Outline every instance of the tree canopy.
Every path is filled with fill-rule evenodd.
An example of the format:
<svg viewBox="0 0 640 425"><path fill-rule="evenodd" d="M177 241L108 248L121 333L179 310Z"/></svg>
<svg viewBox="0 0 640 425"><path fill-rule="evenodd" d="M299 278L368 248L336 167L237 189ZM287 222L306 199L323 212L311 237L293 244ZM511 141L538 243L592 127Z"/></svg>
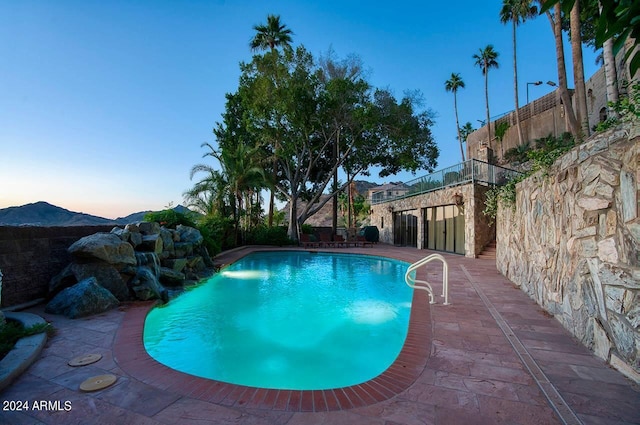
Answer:
<svg viewBox="0 0 640 425"><path fill-rule="evenodd" d="M261 163L264 170L275 168L263 175L273 175L275 180L272 184L289 203L290 212L289 237L298 239L298 226L322 207L321 195L327 193L332 195L344 189L357 174L369 174L371 167L380 167L379 175L383 177L405 170L414 172L420 169L432 171L439 153L431 133L433 115L430 110L419 110L414 98L406 96L399 100L388 90L374 89L357 73L346 70L331 73L316 64L312 56L302 45L295 49L273 50L254 56L251 62L240 64L241 74L237 91L227 95L227 103L222 122L217 124L215 134L222 158L226 150L237 150L236 146L241 143L256 150L256 155L264 159ZM337 169L343 170L349 176L341 186L329 188L329 182ZM297 210L298 199L308 201L301 211Z"/></svg>

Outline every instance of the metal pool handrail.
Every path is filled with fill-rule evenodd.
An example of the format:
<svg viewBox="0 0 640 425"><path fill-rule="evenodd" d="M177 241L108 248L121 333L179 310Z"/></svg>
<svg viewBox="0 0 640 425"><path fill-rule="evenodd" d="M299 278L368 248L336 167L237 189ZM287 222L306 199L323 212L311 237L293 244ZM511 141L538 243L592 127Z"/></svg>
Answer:
<svg viewBox="0 0 640 425"><path fill-rule="evenodd" d="M430 300L430 304L434 304L433 289L430 283L425 280L416 279L417 271L418 268L432 261L437 260L441 261L443 264L443 276L442 295L444 298L444 305L449 305L448 298L448 265L444 257L439 254L432 254L410 265L405 275L405 282L411 288L424 290L428 292ZM413 276L411 274L415 272Z"/></svg>

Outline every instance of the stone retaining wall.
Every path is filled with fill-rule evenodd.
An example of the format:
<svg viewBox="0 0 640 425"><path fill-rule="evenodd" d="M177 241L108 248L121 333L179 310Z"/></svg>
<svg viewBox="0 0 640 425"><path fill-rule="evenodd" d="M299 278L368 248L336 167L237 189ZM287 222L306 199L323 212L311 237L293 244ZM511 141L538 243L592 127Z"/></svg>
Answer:
<svg viewBox="0 0 640 425"><path fill-rule="evenodd" d="M109 232L114 225L103 226L36 227L24 227L0 226L0 269L3 273L1 307L7 307L27 302L46 296L50 279L61 271L70 261L70 256L67 250L69 246L82 237L98 232Z"/></svg>
<svg viewBox="0 0 640 425"><path fill-rule="evenodd" d="M594 353L636 381L640 381L640 221L638 213L640 170L640 129L636 128L616 129L594 136L559 159L545 176L541 171L518 184L515 209L501 205L498 212L497 227L497 268L555 317Z"/></svg>

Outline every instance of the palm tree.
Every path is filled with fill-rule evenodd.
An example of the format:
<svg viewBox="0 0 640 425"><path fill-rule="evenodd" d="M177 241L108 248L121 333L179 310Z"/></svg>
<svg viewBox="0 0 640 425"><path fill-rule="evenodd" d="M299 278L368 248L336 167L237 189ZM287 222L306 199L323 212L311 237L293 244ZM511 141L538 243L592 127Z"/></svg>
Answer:
<svg viewBox="0 0 640 425"><path fill-rule="evenodd" d="M558 79L558 88L561 99L571 134L578 139L579 128L572 104L571 98L568 89L564 51L561 16L561 7L560 3L555 3L553 16L548 9L545 13L550 23L554 36L556 52ZM545 4L544 0L539 0L542 6Z"/></svg>
<svg viewBox="0 0 640 425"><path fill-rule="evenodd" d="M570 30L572 51L575 92L578 115L578 119L582 132L582 137L588 137L590 133L588 118L588 114L584 73L582 50L581 23L580 20L580 0L575 0L570 13Z"/></svg>
<svg viewBox="0 0 640 425"><path fill-rule="evenodd" d="M292 40L291 36L293 32L280 22L280 15L268 15L266 24L255 25L253 28L256 32L255 36L250 42L250 48L254 51L271 49L269 50L273 51L280 46L285 48L290 47Z"/></svg>
<svg viewBox="0 0 640 425"><path fill-rule="evenodd" d="M467 122L464 126L460 127L459 128L459 132L463 141L466 141L469 135L475 131L477 130L472 126L471 122Z"/></svg>
<svg viewBox="0 0 640 425"><path fill-rule="evenodd" d="M236 244L238 240L238 232L240 225L240 219L243 214L246 216L243 205L247 204L247 208L251 208L251 200L254 196L264 185L264 171L260 163L259 147L251 148L241 141L230 148L216 151L210 143L203 143L201 147L208 147L210 151L202 155L214 157L219 162L221 170L217 171L204 164L199 164L193 167L191 173L192 177L197 172L207 172L210 176L200 183L203 190L210 190L215 189L216 193L208 194L209 200L213 197L228 194L231 206L231 212L236 228ZM244 227L249 228L249 221L245 219ZM199 190L195 190L196 195Z"/></svg>
<svg viewBox="0 0 640 425"><path fill-rule="evenodd" d="M273 54L276 48L281 46L286 49L290 49L292 40L291 36L293 32L280 22L280 15L267 15L267 24L256 25L252 28L257 32L250 43L250 47L253 51L270 49ZM270 198L268 216L268 225L270 228L273 224L273 217L275 201L275 188L271 187L270 194ZM273 175L274 185L277 178L277 159L273 158Z"/></svg>
<svg viewBox="0 0 640 425"><path fill-rule="evenodd" d="M491 128L489 104L488 87L488 71L492 68L498 68L499 66L497 58L500 54L494 50L493 45L489 44L484 49L480 48L479 53L473 55L473 59L475 59L475 65L481 68L482 73L485 78L485 90L486 112L486 122L488 134L488 147L491 148Z"/></svg>
<svg viewBox="0 0 640 425"><path fill-rule="evenodd" d="M452 73L450 79L445 82L445 90L448 92L452 92L454 96L454 107L456 122L457 136L459 141L462 160L464 163L465 157L463 147L463 141L461 137L458 115L457 104L457 90L460 88L464 88L465 84L458 73Z"/></svg>
<svg viewBox="0 0 640 425"><path fill-rule="evenodd" d="M516 31L517 27L521 22L523 23L528 19L537 15L538 11L537 6L533 5L531 0L503 0L503 6L500 12L500 19L503 24L512 23L513 57L514 81L515 111L516 121L519 142L520 146L524 143L524 139L522 131L519 113L518 83L517 72L517 62Z"/></svg>

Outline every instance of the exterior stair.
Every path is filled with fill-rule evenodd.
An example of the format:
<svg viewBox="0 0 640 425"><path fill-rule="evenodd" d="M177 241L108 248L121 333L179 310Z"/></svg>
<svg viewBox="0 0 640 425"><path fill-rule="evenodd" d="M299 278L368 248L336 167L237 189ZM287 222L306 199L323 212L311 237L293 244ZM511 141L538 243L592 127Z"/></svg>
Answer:
<svg viewBox="0 0 640 425"><path fill-rule="evenodd" d="M484 247L483 251L479 254L477 258L484 259L491 259L495 260L496 258L496 241L492 241Z"/></svg>

